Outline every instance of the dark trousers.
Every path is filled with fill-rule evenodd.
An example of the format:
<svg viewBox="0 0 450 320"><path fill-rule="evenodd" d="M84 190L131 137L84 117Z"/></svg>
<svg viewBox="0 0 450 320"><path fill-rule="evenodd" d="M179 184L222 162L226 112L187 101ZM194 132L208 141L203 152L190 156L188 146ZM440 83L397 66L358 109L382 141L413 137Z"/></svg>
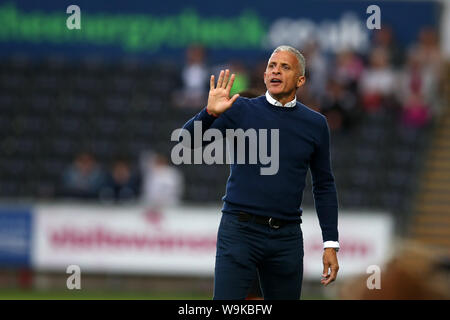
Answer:
<svg viewBox="0 0 450 320"><path fill-rule="evenodd" d="M303 275L303 235L299 224L289 224L276 229L266 225L257 224L253 221L239 221L238 216L224 212L220 223L217 238L217 246L214 285L214 300L230 300L245 299L256 276L259 278L264 299L280 299L299 300L301 293L301 287Z"/></svg>

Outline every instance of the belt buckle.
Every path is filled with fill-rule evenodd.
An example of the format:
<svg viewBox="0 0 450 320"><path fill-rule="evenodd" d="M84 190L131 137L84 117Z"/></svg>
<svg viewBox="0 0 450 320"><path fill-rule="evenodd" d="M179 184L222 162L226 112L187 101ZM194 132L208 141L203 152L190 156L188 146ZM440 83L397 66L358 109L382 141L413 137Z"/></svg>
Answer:
<svg viewBox="0 0 450 320"><path fill-rule="evenodd" d="M276 229L280 228L280 226L278 225L273 225L273 218L269 218L269 221L268 222L270 227Z"/></svg>

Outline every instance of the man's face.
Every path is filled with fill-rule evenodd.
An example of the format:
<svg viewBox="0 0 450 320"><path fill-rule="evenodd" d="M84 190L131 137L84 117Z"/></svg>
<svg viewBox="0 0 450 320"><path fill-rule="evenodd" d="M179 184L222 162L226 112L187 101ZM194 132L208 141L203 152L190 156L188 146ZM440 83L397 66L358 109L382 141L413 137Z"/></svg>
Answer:
<svg viewBox="0 0 450 320"><path fill-rule="evenodd" d="M264 80L267 89L273 97L280 97L294 95L298 87L303 85L305 76L301 76L297 59L293 53L286 51L281 51L273 54L269 60L266 70L264 73Z"/></svg>

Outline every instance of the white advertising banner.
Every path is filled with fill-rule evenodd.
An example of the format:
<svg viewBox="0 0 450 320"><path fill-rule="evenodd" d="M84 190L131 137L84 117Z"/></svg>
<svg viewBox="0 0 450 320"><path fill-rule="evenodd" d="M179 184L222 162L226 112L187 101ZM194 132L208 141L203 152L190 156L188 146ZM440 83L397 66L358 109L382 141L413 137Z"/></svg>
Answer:
<svg viewBox="0 0 450 320"><path fill-rule="evenodd" d="M69 265L78 265L82 272L109 272L212 276L214 271L217 231L221 216L220 207L181 207L169 209L159 213L141 207L60 205L62 206L36 206L35 211L32 245L32 264L38 270L51 270L64 272ZM339 275L344 276L365 273L368 266L375 264L380 265L387 259L392 235L392 219L388 215L373 213L358 213L341 212L339 218L340 245L341 249L338 254L340 268ZM322 271L322 257L323 247L317 215L305 211L302 226L305 252L304 263L304 278L319 279Z"/></svg>

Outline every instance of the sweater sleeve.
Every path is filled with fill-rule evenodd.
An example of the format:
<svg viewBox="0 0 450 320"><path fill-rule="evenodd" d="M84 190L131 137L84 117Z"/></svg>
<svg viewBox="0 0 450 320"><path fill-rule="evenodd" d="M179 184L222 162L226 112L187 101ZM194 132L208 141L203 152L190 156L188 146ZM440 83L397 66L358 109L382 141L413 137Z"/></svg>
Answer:
<svg viewBox="0 0 450 320"><path fill-rule="evenodd" d="M204 131L210 128L214 121L218 118L209 114L206 109L206 107L204 107L201 111L189 120L183 125L183 129L187 130L188 131L192 134L194 134L194 122L197 121L201 123L202 125L202 130Z"/></svg>
<svg viewBox="0 0 450 320"><path fill-rule="evenodd" d="M323 241L338 241L338 205L337 194L334 177L332 171L330 153L330 134L328 125L326 120L323 116L320 128L320 138L311 159L310 167L311 171L314 201L322 233Z"/></svg>
<svg viewBox="0 0 450 320"><path fill-rule="evenodd" d="M201 111L188 121L184 124L182 129L187 130L193 137L195 132L195 127L200 128L201 124L201 135L203 136L204 132L209 129L217 129L221 131L224 138L225 135L225 130L228 128L235 128L240 116L239 113L241 111L239 97L230 108L218 117L209 114L205 106ZM203 147L213 141L206 142L202 141ZM181 134L178 140L182 139L181 138Z"/></svg>

